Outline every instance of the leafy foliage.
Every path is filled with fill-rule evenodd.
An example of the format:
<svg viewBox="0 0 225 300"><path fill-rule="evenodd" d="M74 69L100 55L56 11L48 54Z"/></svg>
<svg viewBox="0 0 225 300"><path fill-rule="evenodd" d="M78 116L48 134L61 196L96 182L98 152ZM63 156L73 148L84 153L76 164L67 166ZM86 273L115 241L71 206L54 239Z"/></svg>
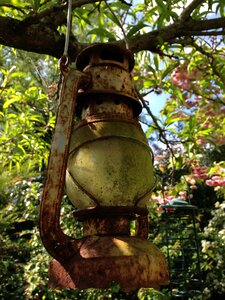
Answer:
<svg viewBox="0 0 225 300"><path fill-rule="evenodd" d="M206 276L205 280L206 284L204 291L205 297L206 299L210 299L214 297L219 293L219 297L223 297L225 290L225 275L224 271L225 257L225 251L224 253L225 245L225 234L224 230L225 226L224 222L225 210L225 205L223 201L223 203L215 202L215 209L212 213L213 216L208 225L204 229L202 243L202 267L206 272Z"/></svg>

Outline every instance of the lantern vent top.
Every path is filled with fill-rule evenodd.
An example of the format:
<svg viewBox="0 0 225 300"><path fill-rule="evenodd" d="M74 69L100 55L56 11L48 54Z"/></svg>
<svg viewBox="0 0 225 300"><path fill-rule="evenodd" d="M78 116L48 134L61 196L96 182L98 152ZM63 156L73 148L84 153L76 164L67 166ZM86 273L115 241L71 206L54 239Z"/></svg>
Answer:
<svg viewBox="0 0 225 300"><path fill-rule="evenodd" d="M76 63L77 69L81 71L85 70L86 66L87 67L98 65L103 65L107 64L108 65L112 64L122 68L129 72L131 72L134 66L134 58L132 52L126 49L120 47L116 45L102 44L97 44L86 48L82 51L80 53L77 58Z"/></svg>
<svg viewBox="0 0 225 300"><path fill-rule="evenodd" d="M77 114L78 118L82 115L82 111L85 106L90 106L94 99L104 103L104 107L109 104L110 100L114 105L114 111L117 103L122 103L130 108L132 117L136 117L141 113L142 107L141 102L139 101L135 86L131 72L134 66L134 58L132 52L126 49L121 48L116 45L104 44L97 44L86 48L78 55L76 62L76 66L78 70L88 74L92 77L91 84L85 89L80 89L77 102L78 102Z"/></svg>

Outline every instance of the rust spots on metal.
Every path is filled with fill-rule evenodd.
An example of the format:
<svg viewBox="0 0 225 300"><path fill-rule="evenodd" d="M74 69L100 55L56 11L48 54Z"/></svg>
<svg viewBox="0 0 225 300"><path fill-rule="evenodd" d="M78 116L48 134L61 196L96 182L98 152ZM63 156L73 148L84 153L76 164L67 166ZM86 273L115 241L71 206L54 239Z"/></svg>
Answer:
<svg viewBox="0 0 225 300"><path fill-rule="evenodd" d="M85 119L91 116L98 115L107 115L107 118L109 118L116 115L118 118L122 119L126 119L133 120L133 111L131 106L125 97L124 99L120 97L119 99L115 98L115 96L109 95L96 94L96 97L92 97L89 101L87 100L85 104L83 106L81 115L82 119Z"/></svg>
<svg viewBox="0 0 225 300"><path fill-rule="evenodd" d="M144 216L143 217L148 215L148 211L146 207L125 206L99 206L95 207L88 207L90 208L84 210L80 210L74 213L74 215L78 220L82 221L87 219L88 218L104 218L102 217L108 218L109 216L113 217L117 217L119 216L124 217L128 217L131 219L135 219L136 215L140 216Z"/></svg>
<svg viewBox="0 0 225 300"><path fill-rule="evenodd" d="M136 230L135 235L138 237L145 238L143 239L148 239L149 228L148 217L149 216L137 216L136 223Z"/></svg>
<svg viewBox="0 0 225 300"><path fill-rule="evenodd" d="M74 215L77 219L83 222L85 236L92 235L124 235L129 236L131 235L130 228L130 220L136 220L136 229L135 236L138 237L148 239L148 211L146 207L124 206L107 207L101 206L95 207L83 210L77 211Z"/></svg>
<svg viewBox="0 0 225 300"><path fill-rule="evenodd" d="M78 55L76 63L77 68L82 71L88 66L91 65L97 65L101 64L106 65L115 64L129 72L131 72L134 66L134 58L132 52L126 49L118 47L119 46L113 45L102 44L98 44L86 48Z"/></svg>
<svg viewBox="0 0 225 300"><path fill-rule="evenodd" d="M44 245L48 251L53 257L58 258L68 255L68 249L64 246L71 244L72 239L64 234L61 229L59 223L62 194L64 189L65 175L69 151L70 140L72 133L74 116L75 112L77 91L81 87L87 86L90 81L90 77L86 74L74 69L72 69L63 64L64 67L62 69L63 79L57 116L56 121L55 129L52 142L47 171L40 209L39 225L40 227L40 234Z"/></svg>
<svg viewBox="0 0 225 300"><path fill-rule="evenodd" d="M142 239L121 237L101 237L93 236L86 239L80 250L80 258L76 260L72 259L64 262L63 266L55 260L51 261L49 276L49 287L58 289L67 287L83 289L92 287L95 288L109 288L112 282L119 282L122 290L127 292L138 289L142 287L152 287L159 289L160 286L168 283L168 274L166 261L162 253L150 242Z"/></svg>
<svg viewBox="0 0 225 300"><path fill-rule="evenodd" d="M92 219L90 218L83 222L83 226L84 236L97 235L101 236L102 235L116 235L114 234L121 235L125 235L129 236L130 234L130 224L129 219L121 217L112 217L108 216L107 218L94 218Z"/></svg>
<svg viewBox="0 0 225 300"><path fill-rule="evenodd" d="M78 69L92 75L92 85L85 89L79 91L78 104L78 114L80 114L83 106L94 97L98 97L102 95L107 98L109 95L115 99L121 99L121 97L128 101L132 107L133 115L136 116L140 114L142 107L140 102L137 96L132 78L129 72L133 69L134 61L132 53L127 50L121 49L116 46L108 47L104 45L95 45L86 49L77 57L76 64Z"/></svg>

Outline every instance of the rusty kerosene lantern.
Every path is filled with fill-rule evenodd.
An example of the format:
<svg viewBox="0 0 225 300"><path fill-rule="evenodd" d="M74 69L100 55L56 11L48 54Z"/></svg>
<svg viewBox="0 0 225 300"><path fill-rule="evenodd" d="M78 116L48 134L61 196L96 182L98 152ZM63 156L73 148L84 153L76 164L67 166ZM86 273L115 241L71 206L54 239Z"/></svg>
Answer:
<svg viewBox="0 0 225 300"><path fill-rule="evenodd" d="M144 287L151 287L158 288L168 281L167 265L163 254L151 242L147 240L148 232L147 210L146 205L155 183L152 152L138 121L137 117L141 111L141 105L137 97L130 72L133 70L134 60L131 52L112 45L95 45L82 51L76 61L76 69L71 68L61 62L61 70L64 78L60 97L60 101L47 172L47 177L44 189L40 212L40 232L43 243L47 250L54 258L50 263L49 274L50 288L108 288L112 282L118 282L123 290L129 291ZM63 233L59 223L61 201L64 188L72 203L77 209L76 218L83 222L83 237L79 239L74 239ZM130 229L130 220L136 220L136 236L131 236ZM73 129L74 115L81 117L80 123Z"/></svg>

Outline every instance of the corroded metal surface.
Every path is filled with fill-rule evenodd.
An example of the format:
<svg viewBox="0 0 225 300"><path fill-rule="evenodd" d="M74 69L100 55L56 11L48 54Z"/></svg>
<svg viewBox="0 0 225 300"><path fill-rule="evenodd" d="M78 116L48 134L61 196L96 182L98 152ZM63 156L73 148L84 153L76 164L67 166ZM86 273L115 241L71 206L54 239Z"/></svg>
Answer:
<svg viewBox="0 0 225 300"><path fill-rule="evenodd" d="M89 207L88 209L76 211L74 215L79 221L83 221L89 218L104 218L102 217L108 218L109 216L114 217L125 217L131 220L135 219L137 215L138 216L146 217L148 215L148 211L146 207L130 206L98 206L94 207Z"/></svg>
<svg viewBox="0 0 225 300"><path fill-rule="evenodd" d="M148 217L146 216L139 216L141 215L137 216L136 221L136 227L135 236L140 237L146 239L148 239L149 229Z"/></svg>
<svg viewBox="0 0 225 300"><path fill-rule="evenodd" d="M142 106L138 98L130 72L133 68L133 62L134 64L133 55L127 50L121 49L115 46L109 47L102 45L95 45L84 50L77 58L76 62L78 69L92 75L92 84L89 88L80 90L78 100L79 107L78 114L81 114L81 108L86 103L92 100L91 98L99 97L99 95L114 95L114 100L119 101L122 99L128 100L132 107L134 116L139 115L142 109Z"/></svg>
<svg viewBox="0 0 225 300"><path fill-rule="evenodd" d="M130 206L110 206L99 206L95 207L75 212L74 215L78 220L83 222L84 230L84 235L112 235L116 234L131 236L130 228L130 224L129 224L131 220L136 220L135 232L135 236L138 237L148 239L148 211L146 207Z"/></svg>
<svg viewBox="0 0 225 300"><path fill-rule="evenodd" d="M103 115L112 116L117 116L117 118L123 119L127 119L132 120L133 118L133 111L131 106L129 102L125 99L120 100L120 97L116 97L111 95L96 95L95 97L91 97L91 99L84 104L82 108L81 119L85 119L91 116Z"/></svg>
<svg viewBox="0 0 225 300"><path fill-rule="evenodd" d="M134 58L132 53L128 50L123 48L119 48L118 46L103 44L98 44L86 48L79 54L76 61L76 65L78 69L79 70L83 71L88 65L97 65L101 64L105 65L106 64L110 65L112 63L117 66L126 70L128 71L126 72L131 72L134 66Z"/></svg>
<svg viewBox="0 0 225 300"><path fill-rule="evenodd" d="M104 235L113 235L115 234L124 236L122 235L130 236L130 223L128 218L122 217L115 217L107 216L107 218L90 218L83 222L83 232L84 236L99 235L99 236Z"/></svg>
<svg viewBox="0 0 225 300"><path fill-rule="evenodd" d="M78 88L86 85L90 82L90 78L86 75L74 69L68 68L64 65L62 66L63 80L55 128L52 142L47 171L40 209L40 215L39 219L40 227L40 234L44 245L50 254L54 257L58 258L69 254L70 248L64 246L71 244L75 245L71 238L65 235L62 231L59 223L62 194L64 189L65 175L69 151L69 147L73 126L73 122L76 104L76 97ZM71 251L73 252L75 248Z"/></svg>
<svg viewBox="0 0 225 300"><path fill-rule="evenodd" d="M52 261L50 267L50 276L49 284L50 288L56 288L58 289L67 287L84 289L92 287L97 288L108 288L112 282L119 282L122 290L129 292L143 287L152 287L159 289L160 286L168 283L168 279L167 264L163 255L151 242L142 239L121 237L101 237L93 236L85 240L80 250L80 258L66 261L62 266L56 261Z"/></svg>
<svg viewBox="0 0 225 300"><path fill-rule="evenodd" d="M82 92L86 94L89 93L93 93L116 94L131 98L136 101L138 101L133 82L130 74L125 70L121 69L116 66L110 65L103 66L101 65L96 66L88 66L85 70L85 72L90 73L93 79L93 85L88 89L84 89L86 90ZM81 89L80 92L81 94Z"/></svg>

